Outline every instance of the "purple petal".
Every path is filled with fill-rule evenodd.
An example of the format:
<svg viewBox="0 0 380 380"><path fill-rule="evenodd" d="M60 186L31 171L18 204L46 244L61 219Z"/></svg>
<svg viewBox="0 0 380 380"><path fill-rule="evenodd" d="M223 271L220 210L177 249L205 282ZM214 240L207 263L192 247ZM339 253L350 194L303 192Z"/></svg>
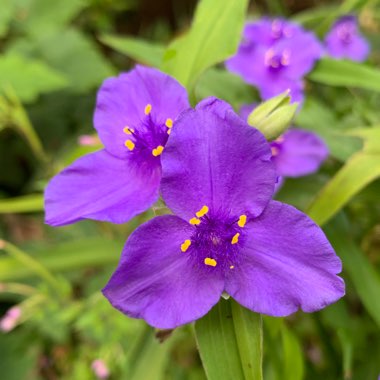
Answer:
<svg viewBox="0 0 380 380"><path fill-rule="evenodd" d="M158 198L158 193L161 171L159 164L152 168L132 166L127 160L118 159L103 150L85 156L77 160L70 166L54 177L50 182L45 191L45 201L46 223L53 226L59 226L75 222L84 218L117 223L123 223L150 207Z"/></svg>
<svg viewBox="0 0 380 380"><path fill-rule="evenodd" d="M294 208L276 201L272 201L259 218L246 225L245 243L240 252L241 258L240 263L234 268L226 282L226 291L242 305L256 312L276 316L285 316L294 312L299 308L306 312L314 312L336 301L344 295L344 281L335 274L341 272L341 263L321 229L307 216Z"/></svg>
<svg viewBox="0 0 380 380"><path fill-rule="evenodd" d="M115 78L110 78L104 81L98 93L97 102L94 118L94 124L100 138L109 152L118 157L126 157L129 152L125 146L126 135L123 131L124 127L128 127L134 129L138 128L145 116L144 110L147 105L151 105L151 116L156 124L164 124L167 118L175 120L179 114L181 112L189 107L186 89L174 79L158 70L137 65L136 68Z"/></svg>
<svg viewBox="0 0 380 380"><path fill-rule="evenodd" d="M239 114L242 119L246 121L248 120L248 117L253 110L255 109L258 104L259 103L252 103L250 104L246 104L242 105L239 111Z"/></svg>
<svg viewBox="0 0 380 380"><path fill-rule="evenodd" d="M223 207L229 209L231 214L240 215L243 210L256 216L260 214L267 203L271 198L273 193L275 178L273 163L269 159L268 144L261 133L244 122L240 117L236 115L228 104L215 98L209 98L197 105L196 109L184 112L176 124L162 157L163 176L161 184L162 195L169 208L176 214L188 220L205 205L216 211Z"/></svg>
<svg viewBox="0 0 380 380"><path fill-rule="evenodd" d="M311 174L317 171L322 163L328 156L328 148L321 138L314 133L298 129L291 129L284 134L279 140L279 143L274 142L276 155L274 155L273 159L279 175L289 177L297 177Z"/></svg>
<svg viewBox="0 0 380 380"><path fill-rule="evenodd" d="M224 279L220 271L201 271L193 265L187 254L182 252L180 248L182 243L194 232L194 227L176 216L166 216L155 218L139 227L131 236L125 245L119 265L117 269L104 289L103 292L113 306L128 316L145 319L147 323L158 328L174 328L178 326L195 320L203 316L218 302L224 287Z"/></svg>

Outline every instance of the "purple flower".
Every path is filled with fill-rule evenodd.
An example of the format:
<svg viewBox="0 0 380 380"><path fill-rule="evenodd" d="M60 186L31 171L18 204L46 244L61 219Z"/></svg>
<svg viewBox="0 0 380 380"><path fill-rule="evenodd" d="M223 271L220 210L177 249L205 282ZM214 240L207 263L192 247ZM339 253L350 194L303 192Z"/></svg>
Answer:
<svg viewBox="0 0 380 380"><path fill-rule="evenodd" d="M180 112L189 107L186 90L174 79L158 70L139 66L133 70L118 77L107 79L99 90L94 118L94 124L105 149L82 157L51 180L45 192L46 223L55 226L65 225L86 218L117 223L123 223L150 207L158 198L159 185L161 178L161 155L174 122Z"/></svg>
<svg viewBox="0 0 380 380"><path fill-rule="evenodd" d="M344 295L344 282L336 274L341 271L341 263L322 231L311 219L291 206L271 200L276 177L270 147L261 133L248 125L234 113L227 103L211 98L199 103L195 110L184 111L178 121L162 157L163 175L161 187L163 199L175 215L159 216L142 225L131 235L124 248L119 266L102 292L113 306L129 316L144 319L151 325L160 328L172 328L195 320L206 314L219 300L223 291L231 295L237 302L256 312L277 316L285 316L301 308L307 312L316 311L337 300Z"/></svg>
<svg viewBox="0 0 380 380"><path fill-rule="evenodd" d="M274 162L279 179L276 189L282 184L282 177L298 177L308 175L316 172L328 156L329 152L327 146L319 136L312 132L294 128L292 128L275 140L270 143L272 154L272 161ZM245 121L256 105L254 102L253 104L244 104L240 109L239 114Z"/></svg>
<svg viewBox="0 0 380 380"><path fill-rule="evenodd" d="M322 163L328 156L328 149L322 139L313 132L293 128L289 130L276 140L270 143L273 157L273 161L280 176L287 177L298 177L308 175L317 171Z"/></svg>
<svg viewBox="0 0 380 380"><path fill-rule="evenodd" d="M366 60L369 54L370 50L369 44L359 31L356 17L351 15L344 16L337 20L325 38L326 48L329 55L335 58L346 58L360 62Z"/></svg>
<svg viewBox="0 0 380 380"><path fill-rule="evenodd" d="M226 62L227 69L241 76L247 82L257 87L263 99L268 99L290 88L292 101L303 101L303 83L302 79L312 68L316 60L320 58L322 51L321 45L313 33L304 30L298 25L279 19L271 20L265 19L260 21L247 24L243 33L243 40L236 54Z"/></svg>

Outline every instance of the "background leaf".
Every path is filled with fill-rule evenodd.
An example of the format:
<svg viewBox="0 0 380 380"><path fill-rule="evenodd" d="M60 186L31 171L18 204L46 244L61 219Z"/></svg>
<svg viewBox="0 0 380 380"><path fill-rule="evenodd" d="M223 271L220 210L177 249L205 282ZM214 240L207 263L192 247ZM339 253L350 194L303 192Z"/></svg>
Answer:
<svg viewBox="0 0 380 380"><path fill-rule="evenodd" d="M213 65L224 60L233 54L236 50L240 39L245 17L248 1L246 0L202 0L198 5L191 28L188 33L182 36L169 45L165 53L162 69L180 81L187 89L191 91L198 77L204 70Z"/></svg>

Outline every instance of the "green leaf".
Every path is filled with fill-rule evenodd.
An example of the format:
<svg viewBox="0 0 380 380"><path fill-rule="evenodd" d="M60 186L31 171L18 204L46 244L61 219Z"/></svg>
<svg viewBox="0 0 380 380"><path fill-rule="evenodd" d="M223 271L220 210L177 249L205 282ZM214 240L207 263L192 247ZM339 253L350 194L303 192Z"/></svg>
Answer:
<svg viewBox="0 0 380 380"><path fill-rule="evenodd" d="M322 58L317 64L314 70L309 74L308 78L313 81L332 86L354 87L364 89L380 92L380 70L377 69L364 64L345 60L337 60L326 58Z"/></svg>
<svg viewBox="0 0 380 380"><path fill-rule="evenodd" d="M85 92L96 87L106 78L115 75L115 70L111 65L106 58L104 58L98 50L94 42L82 33L74 29L67 29L58 33L41 38L36 44L37 53L50 65L68 78L72 90L80 93Z"/></svg>
<svg viewBox="0 0 380 380"><path fill-rule="evenodd" d="M63 29L69 21L73 19L87 4L87 0L68 0L62 1L40 0L32 0L27 2L25 8L18 10L27 16L22 21L22 26L30 35L34 36L45 35Z"/></svg>
<svg viewBox="0 0 380 380"><path fill-rule="evenodd" d="M12 198L4 199L0 199L0 213L18 213L33 212L37 212L42 211L44 206L43 195L41 194L32 194L30 195L23 196Z"/></svg>
<svg viewBox="0 0 380 380"><path fill-rule="evenodd" d="M211 68L201 75L195 89L196 99L203 99L210 96L215 96L226 101L232 105L237 109L243 104L252 103L254 99L254 91L253 87L245 83L240 77L225 70Z"/></svg>
<svg viewBox="0 0 380 380"><path fill-rule="evenodd" d="M217 305L205 316L196 322L195 327L196 337L202 361L208 380L232 379L237 380L262 380L262 375L261 369L262 361L262 325L261 316L254 313L244 308L231 299L227 300L221 299Z"/></svg>
<svg viewBox="0 0 380 380"><path fill-rule="evenodd" d="M352 134L366 138L366 142L362 151L359 152L352 156L319 193L309 208L308 213L318 224L322 224L326 222L348 202L355 195L366 186L380 176L380 128L372 128L367 131L361 131L353 132Z"/></svg>
<svg viewBox="0 0 380 380"><path fill-rule="evenodd" d="M124 37L113 35L102 35L99 39L101 42L115 50L120 53L125 55L134 60L155 67L159 67L161 64L165 49L166 48L162 45L150 42L142 39L129 37Z"/></svg>
<svg viewBox="0 0 380 380"><path fill-rule="evenodd" d="M193 23L188 33L182 36L170 44L164 55L163 70L173 76L183 84L187 89L191 91L199 75L209 67L233 55L236 50L241 37L241 33L245 20L245 16L248 0L202 0L197 7Z"/></svg>
<svg viewBox="0 0 380 380"><path fill-rule="evenodd" d="M282 330L283 350L284 355L283 359L283 363L284 367L282 372L282 376L284 379L301 380L303 379L304 369L302 349L296 335L291 332L284 323Z"/></svg>
<svg viewBox="0 0 380 380"><path fill-rule="evenodd" d="M363 304L378 326L380 326L380 304L379 300L380 288L380 277L376 270L371 264L363 253L356 245L351 237L353 234L352 228L349 224L347 218L342 214L339 215L324 228L325 233L339 256L342 259L344 271L348 273Z"/></svg>
<svg viewBox="0 0 380 380"><path fill-rule="evenodd" d="M112 263L117 263L124 242L103 238L88 238L60 244L55 244L44 249L40 249L34 256L42 265L52 272L60 272L81 269L81 268L101 266ZM33 277L33 272L28 268L20 265L14 258L8 257L0 257L0 281L10 281L23 279Z"/></svg>
<svg viewBox="0 0 380 380"><path fill-rule="evenodd" d="M5 36L8 31L10 22L11 22L14 10L14 4L12 0L2 0L1 4L0 21L0 37L1 37Z"/></svg>
<svg viewBox="0 0 380 380"><path fill-rule="evenodd" d="M57 71L49 67L44 63L38 60L27 58L11 54L13 55L5 55L0 57L0 92L9 87L13 88L19 98L24 102L33 102L40 94L58 90L67 86L67 81L65 77Z"/></svg>
<svg viewBox="0 0 380 380"><path fill-rule="evenodd" d="M296 118L296 125L315 132L322 137L328 146L332 156L342 161L346 161L352 154L360 149L362 144L358 138L346 135L344 126L328 106L324 104L320 101L310 96L305 102L302 108Z"/></svg>

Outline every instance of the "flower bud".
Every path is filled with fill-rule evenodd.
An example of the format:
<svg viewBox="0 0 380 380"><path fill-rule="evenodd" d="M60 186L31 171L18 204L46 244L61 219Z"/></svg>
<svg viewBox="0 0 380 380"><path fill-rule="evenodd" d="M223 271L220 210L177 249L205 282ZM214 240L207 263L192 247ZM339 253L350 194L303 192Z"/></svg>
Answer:
<svg viewBox="0 0 380 380"><path fill-rule="evenodd" d="M288 129L298 107L298 103L294 103L290 104L290 98L288 90L283 93L261 104L252 111L248 117L248 124L255 127L262 132L268 141L274 140L284 133Z"/></svg>

